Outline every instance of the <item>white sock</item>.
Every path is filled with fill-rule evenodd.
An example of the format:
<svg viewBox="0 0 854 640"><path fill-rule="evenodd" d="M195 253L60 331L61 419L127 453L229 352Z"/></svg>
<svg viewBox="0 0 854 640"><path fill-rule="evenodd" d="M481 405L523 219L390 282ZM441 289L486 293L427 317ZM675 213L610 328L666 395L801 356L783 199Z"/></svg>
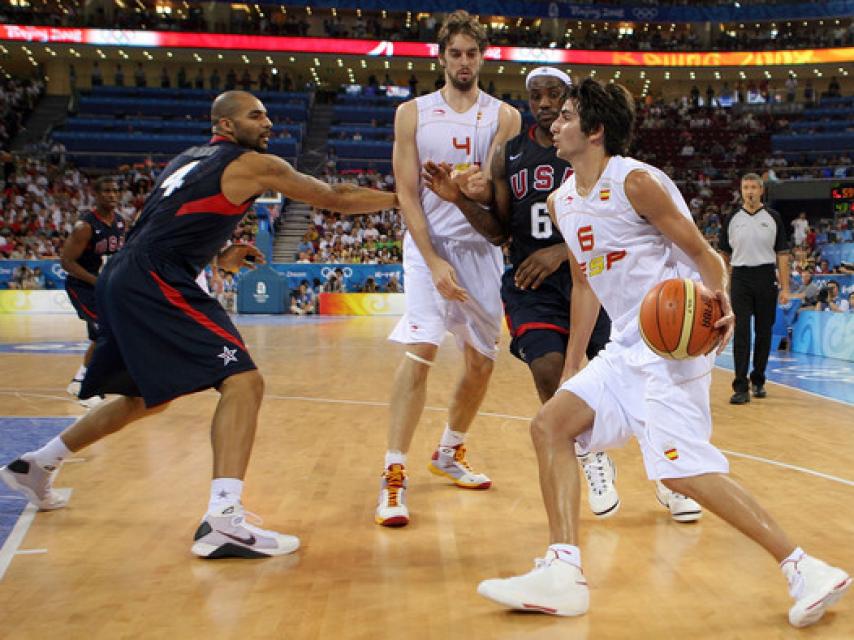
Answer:
<svg viewBox="0 0 854 640"><path fill-rule="evenodd" d="M798 546L791 554L780 563L781 567L788 562L798 562L806 556L805 552Z"/></svg>
<svg viewBox="0 0 854 640"><path fill-rule="evenodd" d="M208 513L213 513L219 510L219 508L226 504L240 503L243 486L243 481L235 478L216 478L212 480L210 498Z"/></svg>
<svg viewBox="0 0 854 640"><path fill-rule="evenodd" d="M47 471L52 471L60 466L64 458L70 456L72 452L70 451L62 440L60 436L56 436L40 449L32 453L35 463L43 469Z"/></svg>
<svg viewBox="0 0 854 640"><path fill-rule="evenodd" d="M385 455L385 459L384 468L386 469L393 464L399 464L405 466L406 460L407 455L401 451L395 450L388 450Z"/></svg>
<svg viewBox="0 0 854 640"><path fill-rule="evenodd" d="M465 441L466 433L453 430L447 423L440 442L440 447L454 448L460 445Z"/></svg>
<svg viewBox="0 0 854 640"><path fill-rule="evenodd" d="M555 552L556 557L560 560L581 568L581 559L580 550L577 546L568 544L558 543L549 545L549 550Z"/></svg>
<svg viewBox="0 0 854 640"><path fill-rule="evenodd" d="M83 380L87 371L87 367L85 365L81 365L78 369L74 376L74 380L81 381Z"/></svg>

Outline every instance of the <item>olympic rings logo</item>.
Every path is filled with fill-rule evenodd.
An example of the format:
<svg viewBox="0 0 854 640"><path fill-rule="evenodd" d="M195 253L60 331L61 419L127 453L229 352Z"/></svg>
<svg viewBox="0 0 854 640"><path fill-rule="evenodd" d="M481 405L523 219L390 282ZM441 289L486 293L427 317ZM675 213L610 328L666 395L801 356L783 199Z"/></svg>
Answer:
<svg viewBox="0 0 854 640"><path fill-rule="evenodd" d="M327 278L335 273L336 267L327 266L322 268L321 269L321 275L323 278ZM349 278L353 276L353 271L351 267L342 267L344 268L337 267L342 270L344 277Z"/></svg>
<svg viewBox="0 0 854 640"><path fill-rule="evenodd" d="M654 20L658 15L658 8L635 8L637 9L632 9L632 13L636 19L645 21Z"/></svg>

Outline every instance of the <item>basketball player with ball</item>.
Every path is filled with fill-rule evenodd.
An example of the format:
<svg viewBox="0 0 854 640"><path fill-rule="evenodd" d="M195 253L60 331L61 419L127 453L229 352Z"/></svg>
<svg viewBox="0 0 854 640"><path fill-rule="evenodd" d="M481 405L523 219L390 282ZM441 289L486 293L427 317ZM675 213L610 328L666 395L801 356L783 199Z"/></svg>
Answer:
<svg viewBox="0 0 854 640"><path fill-rule="evenodd" d="M703 313L686 313L687 303L715 296L707 312L721 311L712 341L721 350L732 334L734 318L726 290L726 272L723 262L698 231L675 184L661 170L623 155L628 147L635 118L633 98L623 86L586 79L572 89L552 129L558 156L570 162L576 172L548 198L549 212L567 242L572 279L571 327L561 388L541 409L530 427L538 459L541 488L549 522L550 546L531 572L511 578L484 580L477 592L509 608L569 616L585 614L590 602L579 549L579 477L573 449L566 444L576 439L598 451L620 446L633 436L637 438L649 478L690 497L762 546L779 564L794 602L789 612L790 624L800 627L815 623L852 583L848 574L803 552L745 489L729 477L727 459L710 443L711 419L709 392L714 354L703 355L709 343L691 344L694 330L685 320L704 322ZM640 335L639 314L646 294L665 280L677 280L651 296L676 311L682 323L675 346L673 330L646 336L666 358L650 349ZM582 370L586 346L601 303L612 320L611 342ZM668 312L660 303L652 318L664 321Z"/></svg>

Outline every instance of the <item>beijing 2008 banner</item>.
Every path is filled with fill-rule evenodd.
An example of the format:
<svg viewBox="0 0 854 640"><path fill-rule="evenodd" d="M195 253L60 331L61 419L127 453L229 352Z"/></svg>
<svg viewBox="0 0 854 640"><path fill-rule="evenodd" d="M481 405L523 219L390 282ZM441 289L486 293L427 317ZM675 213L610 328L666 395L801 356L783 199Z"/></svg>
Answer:
<svg viewBox="0 0 854 640"><path fill-rule="evenodd" d="M434 58L438 54L437 45L432 43L302 37L288 37L95 29L0 25L0 40L24 42L160 48L183 48L347 55L418 58ZM748 52L630 52L497 46L488 48L485 58L498 61L543 64L569 64L652 67L703 67L793 65L854 62L854 47Z"/></svg>

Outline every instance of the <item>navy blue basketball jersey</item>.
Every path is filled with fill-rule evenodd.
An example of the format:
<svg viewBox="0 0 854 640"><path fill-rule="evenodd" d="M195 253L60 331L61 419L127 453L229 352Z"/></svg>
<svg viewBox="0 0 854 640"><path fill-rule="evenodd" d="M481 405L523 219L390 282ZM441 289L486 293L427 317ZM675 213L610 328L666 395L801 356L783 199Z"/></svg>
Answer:
<svg viewBox="0 0 854 640"><path fill-rule="evenodd" d="M234 230L255 199L239 204L230 203L221 191L221 177L227 166L248 150L226 139L215 136L207 145L191 147L172 160L159 177L136 223L127 236L127 247L136 250L143 249L156 258L183 265L195 278L230 239Z"/></svg>
<svg viewBox="0 0 854 640"><path fill-rule="evenodd" d="M87 245L77 261L79 265L91 274L97 276L103 264L103 257L114 254L124 245L126 226L125 222L119 215L114 213L112 224L108 224L98 216L96 212L93 210L82 213L78 220L89 224L92 229L92 235Z"/></svg>
<svg viewBox="0 0 854 640"><path fill-rule="evenodd" d="M560 232L552 223L548 213L546 201L550 193L559 187L573 173L570 164L558 158L554 147L542 147L534 138L535 124L505 144L505 168L511 194L511 213L510 228L511 240L509 253L511 263L516 267L534 252L564 241Z"/></svg>

